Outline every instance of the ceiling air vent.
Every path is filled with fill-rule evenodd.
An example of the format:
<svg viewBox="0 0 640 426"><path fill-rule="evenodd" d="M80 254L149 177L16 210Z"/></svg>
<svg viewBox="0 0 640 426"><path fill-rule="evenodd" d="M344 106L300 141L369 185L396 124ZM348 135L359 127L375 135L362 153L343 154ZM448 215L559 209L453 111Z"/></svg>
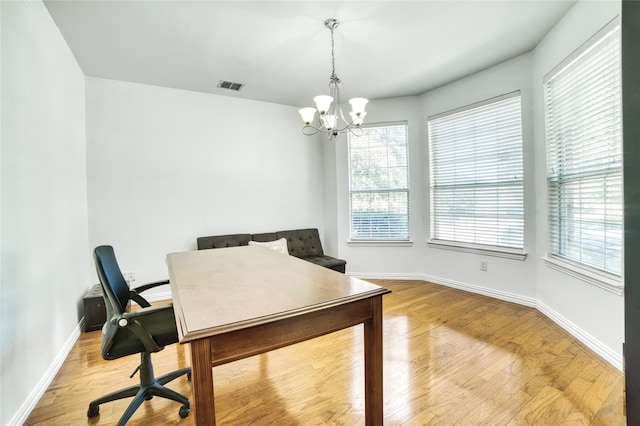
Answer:
<svg viewBox="0 0 640 426"><path fill-rule="evenodd" d="M238 91L244 86L243 84L234 82L226 81L221 80L218 85L217 87L231 90Z"/></svg>

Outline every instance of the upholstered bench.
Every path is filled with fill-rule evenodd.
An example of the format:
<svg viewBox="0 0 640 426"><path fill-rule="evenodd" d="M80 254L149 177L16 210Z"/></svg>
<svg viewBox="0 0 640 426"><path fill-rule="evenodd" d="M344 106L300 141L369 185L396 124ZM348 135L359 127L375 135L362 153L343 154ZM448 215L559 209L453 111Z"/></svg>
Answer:
<svg viewBox="0 0 640 426"><path fill-rule="evenodd" d="M266 243L276 249L281 243L283 248L286 240L286 248L289 254L304 260L344 273L345 271L346 261L329 256L324 253L319 236L318 229L314 228L309 229L289 230L269 233L253 234L235 234L201 237L197 238L197 250L241 246L260 243Z"/></svg>

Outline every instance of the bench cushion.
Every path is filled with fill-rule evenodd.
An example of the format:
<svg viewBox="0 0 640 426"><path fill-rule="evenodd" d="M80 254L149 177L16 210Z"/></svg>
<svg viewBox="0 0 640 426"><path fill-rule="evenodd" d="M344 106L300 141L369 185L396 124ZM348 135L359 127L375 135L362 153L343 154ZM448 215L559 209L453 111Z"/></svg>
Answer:
<svg viewBox="0 0 640 426"><path fill-rule="evenodd" d="M305 260L324 267L340 272L345 273L346 261L341 259L334 258L330 256L312 256L310 257L303 257L300 259Z"/></svg>

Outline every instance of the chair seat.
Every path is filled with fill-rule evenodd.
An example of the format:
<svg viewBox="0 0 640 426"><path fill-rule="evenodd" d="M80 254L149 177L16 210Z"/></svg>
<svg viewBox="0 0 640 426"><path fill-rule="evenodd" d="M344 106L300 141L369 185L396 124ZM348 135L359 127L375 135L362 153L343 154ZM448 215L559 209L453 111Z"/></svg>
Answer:
<svg viewBox="0 0 640 426"><path fill-rule="evenodd" d="M162 347L178 342L178 336L175 323L173 307L169 306L165 309L159 310L151 314L136 319L153 337L158 346ZM146 350L143 344L134 333L127 328L120 330L117 339L102 339L103 342L112 342L109 348L103 348L103 356L109 360L143 352ZM103 335L107 332L107 324L103 328Z"/></svg>

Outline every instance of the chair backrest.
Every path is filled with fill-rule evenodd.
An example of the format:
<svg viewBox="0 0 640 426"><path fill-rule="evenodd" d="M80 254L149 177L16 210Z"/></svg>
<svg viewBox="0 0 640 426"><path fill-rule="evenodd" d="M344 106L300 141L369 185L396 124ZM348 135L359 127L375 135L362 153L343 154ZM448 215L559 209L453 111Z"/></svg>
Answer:
<svg viewBox="0 0 640 426"><path fill-rule="evenodd" d="M98 276L102 286L106 301L107 315L107 319L111 318L114 314L119 314L125 312L130 296L130 289L118 265L113 248L112 246L99 246L94 249L94 259Z"/></svg>

